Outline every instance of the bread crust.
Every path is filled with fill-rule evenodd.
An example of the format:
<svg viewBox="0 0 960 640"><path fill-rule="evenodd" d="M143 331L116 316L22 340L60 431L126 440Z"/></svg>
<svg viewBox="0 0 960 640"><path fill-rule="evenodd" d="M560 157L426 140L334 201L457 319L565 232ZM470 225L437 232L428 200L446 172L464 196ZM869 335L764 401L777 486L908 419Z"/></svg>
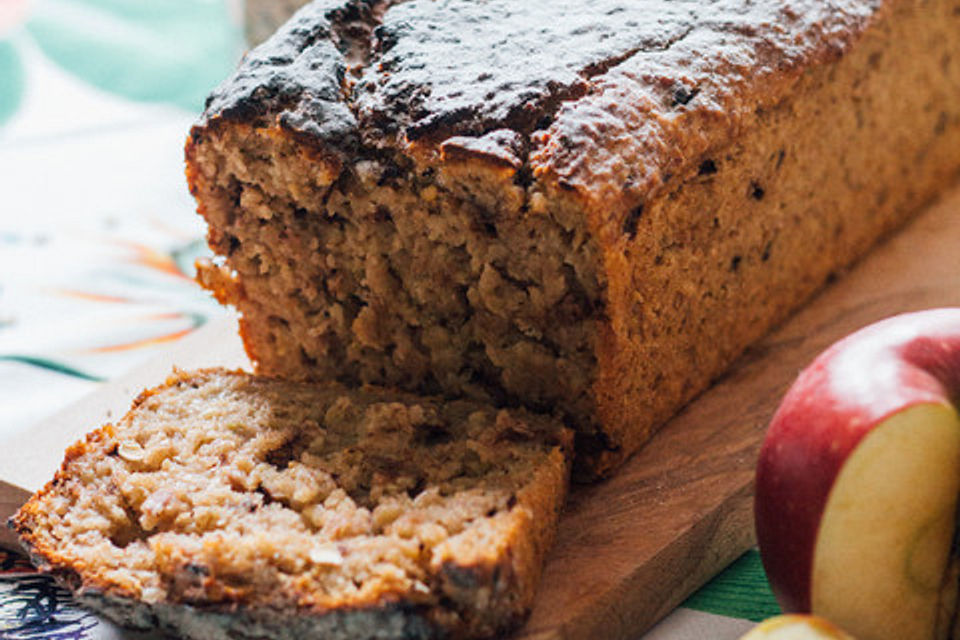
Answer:
<svg viewBox="0 0 960 640"><path fill-rule="evenodd" d="M185 401L181 419L197 431L217 422L218 418L195 418L189 411L216 413L223 397L239 397L249 404L252 416L260 403L276 403L291 393L290 412L302 401L330 402L330 393L351 397L344 389L327 387L314 391L306 386L254 378L248 374L214 369L195 372L177 372L165 385L140 393L128 414L115 425L105 425L69 448L57 476L27 502L9 522L36 565L74 591L80 602L131 628L157 628L192 638L266 637L393 638L489 637L518 626L529 612L545 554L552 541L569 474L570 432L541 423L522 438L547 438L535 447L545 447L515 489L506 505L466 526L464 533L433 542L420 582L387 581L342 596L328 584L320 590L306 571L300 580L256 565L231 575L233 547L205 534L202 554L176 541L204 518L197 509L179 525L156 525L144 520L150 508L119 500L131 521L139 513L139 524L112 525L108 533L91 537L88 529L75 524L91 514L111 512L112 499L130 473L145 469L137 453L127 465L121 459L135 427L159 409L168 415L182 394L210 392L208 402ZM430 407L429 401L366 388L367 400L352 392L360 407L407 401L413 407ZM251 416L244 439L269 437L269 429ZM414 491L472 491L469 481L433 489L428 479ZM371 478L389 491L389 463L372 462L378 470ZM517 413L518 423L498 417L507 430L532 428ZM96 488L91 479L95 473L109 474L106 490ZM323 468L343 473L335 451ZM339 555L349 560L350 538L341 538ZM170 484L160 484L152 496L173 493ZM358 556L359 567L386 560L373 555L370 561ZM155 561L160 577L143 577ZM210 469L210 485L216 485L219 470ZM244 540L250 541L257 533L250 523ZM164 564L159 560L172 554L183 559ZM269 589L258 587L265 575L274 586ZM505 459L503 468L489 473L513 473ZM327 543L318 531L310 544ZM312 539L307 533L286 544ZM99 559L104 550L117 560ZM275 493L273 500L295 500ZM415 458L418 450L399 453Z"/></svg>

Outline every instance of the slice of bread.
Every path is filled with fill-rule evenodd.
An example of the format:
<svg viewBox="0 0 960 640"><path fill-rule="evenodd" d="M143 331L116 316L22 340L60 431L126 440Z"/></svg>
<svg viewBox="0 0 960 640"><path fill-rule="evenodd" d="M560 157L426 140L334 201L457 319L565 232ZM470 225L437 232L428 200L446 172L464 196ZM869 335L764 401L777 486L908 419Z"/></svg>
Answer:
<svg viewBox="0 0 960 640"><path fill-rule="evenodd" d="M157 627L190 638L375 638L478 637L500 633L521 621L531 605L544 556L553 537L568 478L571 434L556 422L521 411L505 411L466 401L444 402L376 389L290 383L212 368L192 373L176 372L163 386L142 393L122 421L100 428L69 449L60 471L11 521L37 565L61 578L83 603L130 627Z"/></svg>

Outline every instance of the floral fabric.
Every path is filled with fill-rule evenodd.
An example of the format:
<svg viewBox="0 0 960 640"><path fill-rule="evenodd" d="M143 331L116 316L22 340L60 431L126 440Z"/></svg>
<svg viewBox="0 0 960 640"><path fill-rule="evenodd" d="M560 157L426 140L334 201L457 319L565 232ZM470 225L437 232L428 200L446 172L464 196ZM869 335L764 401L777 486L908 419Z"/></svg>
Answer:
<svg viewBox="0 0 960 640"><path fill-rule="evenodd" d="M194 258L206 251L202 225L184 183L182 149L185 136L208 91L231 70L242 51L236 7L211 0L0 0L0 438L25 429L170 347L170 343L225 312L192 281ZM0 640L104 640L129 636L79 607L48 578L36 574L21 554L0 548Z"/></svg>
<svg viewBox="0 0 960 640"><path fill-rule="evenodd" d="M241 51L239 30L225 3L199 0L153 0L146 2L111 0L3 0L0 4L0 220L0 434L23 429L97 387L97 383L123 373L223 311L192 282L194 257L205 250L203 228L183 180L182 146L187 131L208 90L230 71Z"/></svg>

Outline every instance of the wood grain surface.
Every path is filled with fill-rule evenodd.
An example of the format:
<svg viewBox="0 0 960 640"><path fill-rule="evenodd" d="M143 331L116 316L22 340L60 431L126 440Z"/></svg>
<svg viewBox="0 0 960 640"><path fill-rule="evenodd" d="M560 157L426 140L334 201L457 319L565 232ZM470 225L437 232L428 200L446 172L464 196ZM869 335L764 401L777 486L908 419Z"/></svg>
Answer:
<svg viewBox="0 0 960 640"><path fill-rule="evenodd" d="M545 569L542 587L529 623L516 635L523 640L617 638L634 637L676 607L683 599L753 544L752 499L753 468L765 427L779 400L800 369L831 342L868 323L896 313L940 306L960 306L960 187L947 194L902 231L875 249L867 258L820 293L807 307L745 354L725 376L674 419L612 479L599 485L575 487L562 519L558 539ZM160 383L173 365L185 368L222 364L237 366L244 362L231 322L208 326L175 346L165 358L112 383L74 407L30 430L0 441L0 517L4 518L32 491L52 475L66 446L85 432L124 409L141 388Z"/></svg>

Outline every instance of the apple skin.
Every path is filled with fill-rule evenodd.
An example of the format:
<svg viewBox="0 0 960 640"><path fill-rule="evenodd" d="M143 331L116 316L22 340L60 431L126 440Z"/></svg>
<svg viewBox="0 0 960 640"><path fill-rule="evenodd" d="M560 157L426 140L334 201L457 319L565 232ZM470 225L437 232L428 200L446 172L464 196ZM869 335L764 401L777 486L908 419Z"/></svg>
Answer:
<svg viewBox="0 0 960 640"><path fill-rule="evenodd" d="M829 494L845 462L865 436L894 414L921 404L948 405L960 395L960 309L948 308L905 314L881 321L840 340L816 358L801 374L787 393L772 420L760 453L756 476L755 523L761 555L772 590L785 611L809 612L811 608L813 561L818 532Z"/></svg>

